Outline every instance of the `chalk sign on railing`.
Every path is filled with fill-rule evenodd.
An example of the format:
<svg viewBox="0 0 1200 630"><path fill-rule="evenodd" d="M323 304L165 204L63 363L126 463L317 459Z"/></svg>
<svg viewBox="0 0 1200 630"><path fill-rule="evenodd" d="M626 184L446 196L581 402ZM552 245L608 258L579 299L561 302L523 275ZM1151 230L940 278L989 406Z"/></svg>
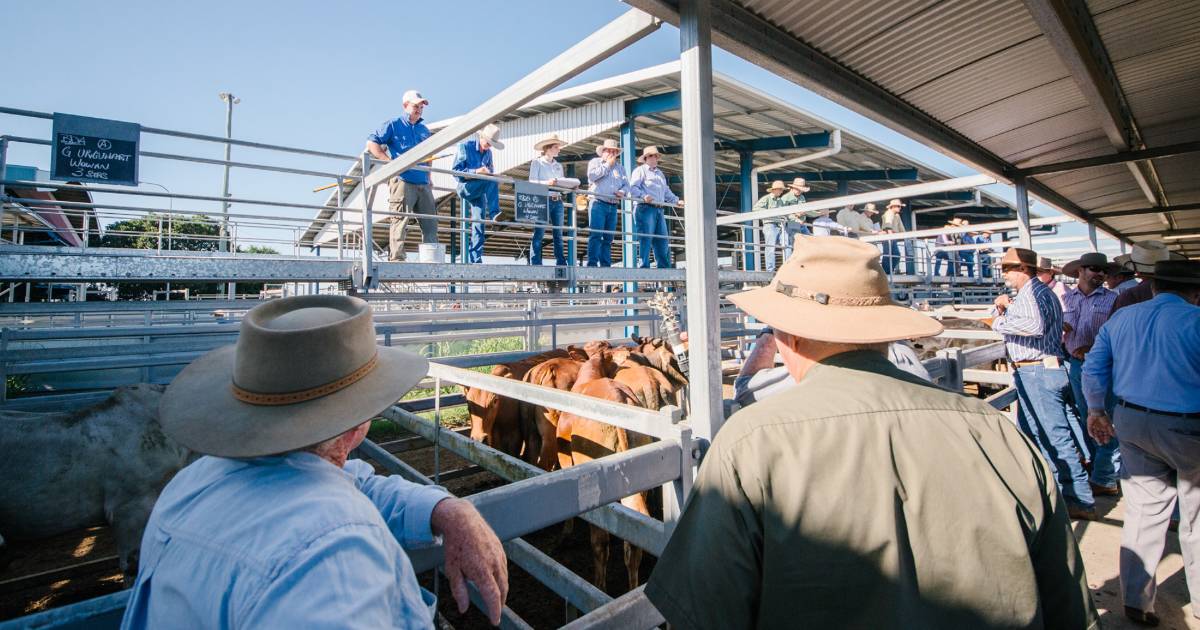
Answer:
<svg viewBox="0 0 1200 630"><path fill-rule="evenodd" d="M65 181L74 181L136 186L138 182L138 153L140 134L140 124L56 113L53 117L51 179Z"/></svg>
<svg viewBox="0 0 1200 630"><path fill-rule="evenodd" d="M515 221L520 222L546 225L549 221L549 190L546 185L529 182L517 181L514 183L515 195Z"/></svg>

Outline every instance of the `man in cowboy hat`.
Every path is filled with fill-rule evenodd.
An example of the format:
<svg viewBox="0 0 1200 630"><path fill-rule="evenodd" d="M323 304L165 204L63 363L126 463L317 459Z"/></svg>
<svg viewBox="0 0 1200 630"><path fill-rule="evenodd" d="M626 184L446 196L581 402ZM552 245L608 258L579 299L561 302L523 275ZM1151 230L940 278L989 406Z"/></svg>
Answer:
<svg viewBox="0 0 1200 630"><path fill-rule="evenodd" d="M806 235L812 235L805 221L809 213L799 212L788 215L784 225L787 243L789 251L796 236L801 234ZM783 195L783 205L798 205L806 202L805 195L810 190L804 178L796 177L788 185L788 192Z"/></svg>
<svg viewBox="0 0 1200 630"><path fill-rule="evenodd" d="M974 278L975 268L975 260L976 250L972 249L963 249L960 253L960 261L965 270L964 277L969 279ZM972 233L968 232L958 236L958 243L964 245L970 245L975 243L975 239ZM966 218L958 218L958 227L966 227L970 224Z"/></svg>
<svg viewBox="0 0 1200 630"><path fill-rule="evenodd" d="M660 268L672 268L668 238L670 230L667 225L664 213L664 204L673 206L681 202L670 189L666 177L658 167L659 158L661 154L657 146L646 146L638 160L640 166L635 169L629 178L629 188L631 196L638 201L635 210L635 225L640 253L640 268L649 268L651 252L653 250L656 266Z"/></svg>
<svg viewBox="0 0 1200 630"><path fill-rule="evenodd" d="M497 181L463 175L458 177L457 191L471 219L471 227L467 257L469 263L482 263L485 234L485 221L493 221L500 212L499 199L499 186ZM503 150L505 145L499 141L500 129L496 124L489 124L478 132L476 138L466 140L459 144L457 153L452 169L457 172L481 175L494 175L494 166L492 149Z"/></svg>
<svg viewBox="0 0 1200 630"><path fill-rule="evenodd" d="M784 260L791 256L792 249L791 242L784 230L785 217L779 216L762 220L762 232L764 240L765 271L774 271L776 267L775 254L777 247L782 247ZM765 210L778 208L787 205L784 195L786 188L782 180L775 180L771 185L766 195L762 196L753 206L753 210Z"/></svg>
<svg viewBox="0 0 1200 630"><path fill-rule="evenodd" d="M901 216L903 204L899 198L890 200L880 221L880 230L885 234L899 234L906 231ZM886 273L892 273L899 262L899 253L898 240L889 240L884 242L885 252L882 258L882 265Z"/></svg>
<svg viewBox="0 0 1200 630"><path fill-rule="evenodd" d="M848 206L839 211L836 218L837 222L848 229L852 234L870 234L875 232L872 220L869 217L878 213L873 203L868 203L864 205L862 213L854 211L852 207Z"/></svg>
<svg viewBox="0 0 1200 630"><path fill-rule="evenodd" d="M1086 356L1092 347L1100 329L1108 319L1117 294L1103 285L1109 265L1106 255L1098 252L1089 252L1063 266L1062 273L1067 276L1077 278L1077 285L1063 295L1064 315L1064 344L1068 355L1066 364L1072 391L1073 406L1080 420L1087 419L1088 412L1082 385L1082 370ZM1116 439L1100 446L1084 432L1082 438L1092 463L1090 478L1093 494L1118 495L1117 476L1120 466L1120 455Z"/></svg>
<svg viewBox="0 0 1200 630"><path fill-rule="evenodd" d="M389 259L403 260L405 235L412 214L427 215L431 218L421 218L417 220L421 230L423 243L437 243L437 214L429 172L417 170L408 170L389 180L389 212L405 215L390 217L389 238ZM430 136L431 132L423 123L423 110L430 103L416 90L408 90L403 95L402 104L405 114L393 120L385 122L377 131L368 136L366 148L375 159L386 162L407 151Z"/></svg>
<svg viewBox="0 0 1200 630"><path fill-rule="evenodd" d="M1153 268L1153 298L1114 313L1101 329L1083 367L1089 431L1100 443L1119 436L1123 455L1121 478L1125 509L1120 558L1120 576L1126 616L1142 625L1158 625L1154 610L1157 569L1163 553L1172 511L1177 505L1180 515L1179 538L1194 617L1200 618L1200 429L1200 306L1200 261L1157 261ZM1117 399L1111 420L1106 409L1106 394L1111 390Z"/></svg>
<svg viewBox="0 0 1200 630"><path fill-rule="evenodd" d="M378 344L369 304L355 297L322 295L278 299L253 308L243 318L237 344L212 350L187 366L168 387L158 409L164 433L203 456L176 475L160 494L143 535L139 574L124 615L123 628L203 627L222 628L344 627L432 627L435 600L419 587L406 551L444 539L445 571L460 610L466 610L468 579L477 587L492 623L498 623L507 588L506 560L498 539L470 504L438 488L374 474L372 466L346 457L364 438L372 420L426 375L428 364L422 357Z"/></svg>
<svg viewBox="0 0 1200 630"><path fill-rule="evenodd" d="M614 139L605 139L596 149L597 157L590 160L587 170L590 194L588 251L587 266L594 267L612 267L611 246L617 226L618 203L628 194L628 184L624 170L619 160L622 147Z"/></svg>
<svg viewBox="0 0 1200 630"><path fill-rule="evenodd" d="M951 276L958 276L958 252L944 249L958 244L959 240L956 234L943 233L936 236L935 241L935 260L933 276L941 276L943 261L948 265ZM951 217L942 228L955 228L960 226L960 219Z"/></svg>
<svg viewBox="0 0 1200 630"><path fill-rule="evenodd" d="M535 150L539 152L539 156L530 162L529 181L557 187L574 188L578 186L578 180L564 177L562 165L556 159L564 143L555 133L540 140L534 144ZM553 247L557 266L564 266L568 264L563 245L564 208L561 193L552 190L549 197L549 219L553 229ZM545 228L540 225L533 230L528 264L542 266L542 247Z"/></svg>
<svg viewBox="0 0 1200 630"><path fill-rule="evenodd" d="M842 237L799 237L793 254L768 286L729 296L734 305L775 329L776 346L797 385L734 414L715 437L702 462L690 499L644 593L672 625L691 628L808 627L895 627L946 628L1018 626L1087 627L1096 619L1080 557L1059 495L1035 449L1003 415L983 401L938 388L896 368L886 359L887 342L938 334L943 327L934 320L894 302L875 246Z"/></svg>
<svg viewBox="0 0 1200 630"><path fill-rule="evenodd" d="M1140 285L1128 289L1120 294L1114 304L1113 309L1114 313L1122 308L1150 300L1153 296L1152 281L1154 274L1154 267L1157 262L1171 259L1171 255L1166 245L1160 241L1151 240L1133 244L1130 256L1124 268L1135 272L1137 278L1141 280Z"/></svg>
<svg viewBox="0 0 1200 630"><path fill-rule="evenodd" d="M1063 315L1060 302L1048 287L1036 277L1040 259L1034 251L1021 248L1009 248L1001 260L1001 269L1006 286L1017 292L1014 300L1004 293L995 299L992 329L1002 334L1018 397L1018 421L1020 426L1040 448L1057 480L1072 518L1095 520L1094 499L1066 407L1070 398L1070 383L1063 364L1066 358L1063 349Z"/></svg>
<svg viewBox="0 0 1200 630"><path fill-rule="evenodd" d="M1038 261L1037 278L1050 289L1059 300L1060 306L1064 306L1064 296L1066 292L1066 286L1057 280L1057 276L1063 270L1053 265L1052 258L1044 256L1039 256Z"/></svg>
<svg viewBox="0 0 1200 630"><path fill-rule="evenodd" d="M1127 290L1138 286L1138 282L1135 276L1135 272L1130 268L1126 268L1131 259L1131 254L1121 254L1113 259L1107 271L1105 286L1119 295Z"/></svg>

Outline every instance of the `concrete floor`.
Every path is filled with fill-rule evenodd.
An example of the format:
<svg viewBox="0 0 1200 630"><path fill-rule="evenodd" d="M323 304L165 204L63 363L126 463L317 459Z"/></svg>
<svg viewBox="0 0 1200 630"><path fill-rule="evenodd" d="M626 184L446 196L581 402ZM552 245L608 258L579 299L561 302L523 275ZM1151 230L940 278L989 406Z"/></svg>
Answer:
<svg viewBox="0 0 1200 630"><path fill-rule="evenodd" d="M1097 497L1097 508L1102 517L1098 522L1073 521L1073 528L1080 546L1085 568L1095 604L1100 613L1101 627L1114 629L1143 628L1125 619L1121 597L1118 564L1124 509L1119 497ZM1155 610L1162 622L1158 628L1191 629L1200 630L1200 621L1193 616L1176 532L1170 532L1164 557L1157 571L1158 590Z"/></svg>

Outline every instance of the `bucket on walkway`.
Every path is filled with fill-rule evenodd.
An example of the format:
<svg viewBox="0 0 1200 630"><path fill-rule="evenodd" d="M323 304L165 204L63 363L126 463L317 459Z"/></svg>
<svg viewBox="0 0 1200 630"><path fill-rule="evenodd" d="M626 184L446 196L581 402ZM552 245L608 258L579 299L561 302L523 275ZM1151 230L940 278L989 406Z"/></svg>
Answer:
<svg viewBox="0 0 1200 630"><path fill-rule="evenodd" d="M421 243L418 249L418 261L424 263L445 263L445 247L443 244Z"/></svg>

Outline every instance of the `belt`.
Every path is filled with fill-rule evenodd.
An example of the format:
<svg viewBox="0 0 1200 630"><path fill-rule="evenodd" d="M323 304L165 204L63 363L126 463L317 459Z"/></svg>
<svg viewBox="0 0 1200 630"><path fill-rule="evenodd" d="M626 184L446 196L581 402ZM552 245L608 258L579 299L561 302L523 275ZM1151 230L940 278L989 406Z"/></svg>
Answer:
<svg viewBox="0 0 1200 630"><path fill-rule="evenodd" d="M1043 361L1040 359L1036 360L1022 361L1009 361L1014 365L1019 366L1042 365Z"/></svg>
<svg viewBox="0 0 1200 630"><path fill-rule="evenodd" d="M1157 410L1119 399L1118 398L1117 404L1128 408L1157 415L1161 415L1186 419L1200 419L1200 412L1177 412Z"/></svg>

